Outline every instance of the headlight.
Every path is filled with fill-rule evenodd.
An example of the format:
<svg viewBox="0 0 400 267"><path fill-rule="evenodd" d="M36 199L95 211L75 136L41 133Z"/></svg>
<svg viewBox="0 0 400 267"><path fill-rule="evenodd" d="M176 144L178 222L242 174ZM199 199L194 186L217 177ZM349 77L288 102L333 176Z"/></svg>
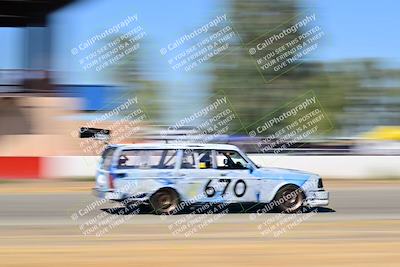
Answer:
<svg viewBox="0 0 400 267"><path fill-rule="evenodd" d="M323 183L321 178L319 178L318 181L318 188L323 188Z"/></svg>

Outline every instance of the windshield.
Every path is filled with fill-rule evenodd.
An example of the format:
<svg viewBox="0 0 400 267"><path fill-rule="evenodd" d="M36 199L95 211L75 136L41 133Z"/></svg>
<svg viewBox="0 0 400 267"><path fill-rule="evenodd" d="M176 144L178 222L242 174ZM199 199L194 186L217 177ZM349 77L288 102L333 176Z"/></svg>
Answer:
<svg viewBox="0 0 400 267"><path fill-rule="evenodd" d="M260 168L260 166L254 163L255 162L251 160L247 155L248 154L246 154L242 152L240 154L249 162L257 168Z"/></svg>
<svg viewBox="0 0 400 267"><path fill-rule="evenodd" d="M256 168L260 168L252 161L243 153L243 154L238 151L228 150L216 150L216 157L217 169L247 169L248 167L248 163L250 163L256 167Z"/></svg>

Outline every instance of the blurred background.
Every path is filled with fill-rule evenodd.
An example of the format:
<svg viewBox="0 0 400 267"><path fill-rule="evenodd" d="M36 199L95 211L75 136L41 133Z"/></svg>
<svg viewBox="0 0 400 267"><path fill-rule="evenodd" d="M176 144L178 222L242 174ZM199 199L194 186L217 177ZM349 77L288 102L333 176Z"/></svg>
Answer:
<svg viewBox="0 0 400 267"><path fill-rule="evenodd" d="M123 116L139 108L147 115L135 122L136 130L118 139L119 143L163 141L191 135L200 122L195 120L164 134L170 126L208 105L222 92L234 110L238 120L231 124L228 131L214 137L213 141L236 144L250 154L260 154L255 145L263 136L248 137L248 128L274 110L312 90L329 119L331 126L328 131L313 134L282 151L279 156L298 156L294 166L292 158L283 160L277 156L276 164L315 170L316 165L330 176L342 176L320 166L344 164L345 156L375 156L368 159L359 157L354 162L364 162L354 172L361 176L370 172L371 163L375 163L374 175L397 177L399 171L394 168L396 158L377 158L377 156L395 156L400 154L400 60L397 11L400 4L393 1L338 1L287 0L265 1L261 0L199 1L155 1L57 0L39 1L0 1L0 178L27 178L65 176L88 176L93 170L94 158L101 150L87 149L88 143L78 138L80 127L112 128ZM316 48L279 73L271 69L261 72L249 50L260 37L278 34L302 19L315 13L314 22L324 33ZM177 69L168 61L227 25L234 31L234 36L227 41L228 48L191 70ZM214 27L200 37L184 41L175 48L169 49L181 37L226 14L225 24ZM125 47L135 42L138 46L105 65L99 64L112 57L104 52L117 38ZM137 96L139 102L125 110L123 114L101 117ZM306 29L302 26L298 31L268 46L268 51L273 51L289 40L304 33ZM133 127L129 120L122 120L117 127ZM59 165L68 166L69 171L59 171ZM167 56L159 51L168 46ZM89 140L93 143L103 145L101 140ZM21 173L19 165L29 166Z"/></svg>
<svg viewBox="0 0 400 267"><path fill-rule="evenodd" d="M231 267L276 265L281 266L400 266L400 22L399 17L400 1L388 0L192 0L188 1L168 0L0 0L0 266L36 266L227 266ZM119 203L100 200L92 194L98 159L107 143L141 143L147 142L212 142L236 144L255 162L262 167L279 167L313 172L323 177L323 186L329 193L329 206L311 209L293 215L269 212L271 205L223 205L223 211L207 204L195 210L190 201L183 202L184 211L172 216L155 216L151 207L127 208L126 201ZM272 126L270 122L296 109L300 104L308 107ZM297 134L285 136L284 129L295 130Z"/></svg>

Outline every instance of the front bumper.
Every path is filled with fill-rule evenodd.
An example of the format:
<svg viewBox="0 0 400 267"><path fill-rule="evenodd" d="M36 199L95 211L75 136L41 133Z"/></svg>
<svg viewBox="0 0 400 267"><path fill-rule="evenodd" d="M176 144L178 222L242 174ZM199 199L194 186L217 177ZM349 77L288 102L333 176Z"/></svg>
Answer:
<svg viewBox="0 0 400 267"><path fill-rule="evenodd" d="M329 192L322 189L323 190L314 191L310 191L307 193L306 204L310 207L318 207L327 206L329 203Z"/></svg>

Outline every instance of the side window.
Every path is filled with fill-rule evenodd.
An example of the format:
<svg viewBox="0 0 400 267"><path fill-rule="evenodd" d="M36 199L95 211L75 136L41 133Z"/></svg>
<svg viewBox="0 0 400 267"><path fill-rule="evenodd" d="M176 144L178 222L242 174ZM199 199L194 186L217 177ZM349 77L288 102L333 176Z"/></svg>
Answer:
<svg viewBox="0 0 400 267"><path fill-rule="evenodd" d="M134 149L130 150L126 150L122 151L118 161L118 168L136 168L143 169L156 168L160 168L161 164L161 161L163 157L163 150L147 150Z"/></svg>
<svg viewBox="0 0 400 267"><path fill-rule="evenodd" d="M166 169L174 169L176 164L176 160L177 152L179 150L165 150L164 152L164 156L163 163L161 168Z"/></svg>
<svg viewBox="0 0 400 267"><path fill-rule="evenodd" d="M219 150L221 151L216 151L216 155L217 167L219 169L246 169L247 162L238 152L234 151L223 151Z"/></svg>
<svg viewBox="0 0 400 267"><path fill-rule="evenodd" d="M199 162L199 168L202 169L209 169L213 168L212 153L212 151L210 150L199 150L197 151L196 151L198 156Z"/></svg>
<svg viewBox="0 0 400 267"><path fill-rule="evenodd" d="M181 169L195 169L196 167L195 155L194 151L190 150L184 150L183 152L181 165Z"/></svg>

